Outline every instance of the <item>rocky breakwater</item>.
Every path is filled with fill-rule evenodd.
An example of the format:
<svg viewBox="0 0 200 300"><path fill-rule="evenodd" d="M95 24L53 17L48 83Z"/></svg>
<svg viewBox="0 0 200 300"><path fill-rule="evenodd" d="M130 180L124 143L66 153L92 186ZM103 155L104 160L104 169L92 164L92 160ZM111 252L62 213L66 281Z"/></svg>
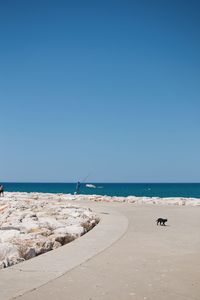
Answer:
<svg viewBox="0 0 200 300"><path fill-rule="evenodd" d="M5 196L0 199L0 267L1 269L21 262L62 246L81 236L90 230L99 222L99 218L90 209L80 207L69 202L64 195L43 194L33 193L6 193Z"/></svg>
<svg viewBox="0 0 200 300"><path fill-rule="evenodd" d="M125 203L129 203L137 205L166 205L187 206L200 206L200 198L194 198L174 197L163 198L157 197L138 197L134 196L120 197L115 196L87 195L78 195L74 196L70 195L65 195L71 200L88 200L98 202L110 202Z"/></svg>

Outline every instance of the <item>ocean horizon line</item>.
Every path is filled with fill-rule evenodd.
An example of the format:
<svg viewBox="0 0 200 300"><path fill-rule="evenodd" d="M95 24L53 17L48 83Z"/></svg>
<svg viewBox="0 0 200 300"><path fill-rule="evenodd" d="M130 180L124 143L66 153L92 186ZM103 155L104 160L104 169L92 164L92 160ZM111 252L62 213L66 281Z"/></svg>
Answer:
<svg viewBox="0 0 200 300"><path fill-rule="evenodd" d="M148 181L140 182L128 182L124 181L120 182L102 181L79 181L81 183L85 183L108 184L200 184L200 182L186 181L178 182L161 182L146 182ZM78 181L0 181L2 183L16 183L23 184L21 183L39 184L76 184Z"/></svg>

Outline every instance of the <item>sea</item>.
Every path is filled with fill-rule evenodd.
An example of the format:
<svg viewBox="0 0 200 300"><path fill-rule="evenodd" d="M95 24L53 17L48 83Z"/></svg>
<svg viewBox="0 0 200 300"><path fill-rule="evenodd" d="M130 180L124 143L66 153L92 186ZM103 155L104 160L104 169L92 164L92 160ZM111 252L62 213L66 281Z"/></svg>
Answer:
<svg viewBox="0 0 200 300"><path fill-rule="evenodd" d="M131 195L140 197L144 196L149 197L179 197L200 198L200 183L96 183L88 182L88 184L91 184L95 187L87 187L86 183L81 183L80 188L80 194L92 194L114 196L131 196ZM76 190L76 183L25 183L3 182L4 190L11 192L27 192L60 193L73 194Z"/></svg>

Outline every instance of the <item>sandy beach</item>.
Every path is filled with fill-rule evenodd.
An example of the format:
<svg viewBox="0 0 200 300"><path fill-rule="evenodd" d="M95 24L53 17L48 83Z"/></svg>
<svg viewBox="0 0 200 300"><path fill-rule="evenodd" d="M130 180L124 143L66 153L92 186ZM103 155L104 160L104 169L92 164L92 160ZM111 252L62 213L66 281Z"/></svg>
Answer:
<svg viewBox="0 0 200 300"><path fill-rule="evenodd" d="M15 298L22 300L43 299L71 299L75 300L96 299L135 299L139 300L146 299L159 299L164 300L171 299L178 300L193 299L198 300L200 293L199 280L200 270L198 262L200 257L200 237L199 233L200 223L200 208L187 205L151 205L144 203L140 205L124 202L108 202L102 201L98 202L85 199L80 200L82 196L78 196L79 200L72 200L79 206L89 208L100 217L100 223L92 230L84 236L69 244L9 268L0 271L0 279L1 283L0 298L5 300ZM156 220L159 216L168 218L167 226L156 226ZM10 279L16 279L10 287Z"/></svg>

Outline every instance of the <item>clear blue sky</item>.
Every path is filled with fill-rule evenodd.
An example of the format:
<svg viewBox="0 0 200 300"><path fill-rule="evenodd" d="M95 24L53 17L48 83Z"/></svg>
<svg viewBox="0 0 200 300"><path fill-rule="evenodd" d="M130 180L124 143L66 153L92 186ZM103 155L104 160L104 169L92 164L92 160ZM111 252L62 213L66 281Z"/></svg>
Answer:
<svg viewBox="0 0 200 300"><path fill-rule="evenodd" d="M41 181L68 182L80 180L90 173L89 181L118 182L200 182L200 20L199 16L200 6L199 1L125 1L50 1L0 0L0 155L1 159L0 170L0 181Z"/></svg>

